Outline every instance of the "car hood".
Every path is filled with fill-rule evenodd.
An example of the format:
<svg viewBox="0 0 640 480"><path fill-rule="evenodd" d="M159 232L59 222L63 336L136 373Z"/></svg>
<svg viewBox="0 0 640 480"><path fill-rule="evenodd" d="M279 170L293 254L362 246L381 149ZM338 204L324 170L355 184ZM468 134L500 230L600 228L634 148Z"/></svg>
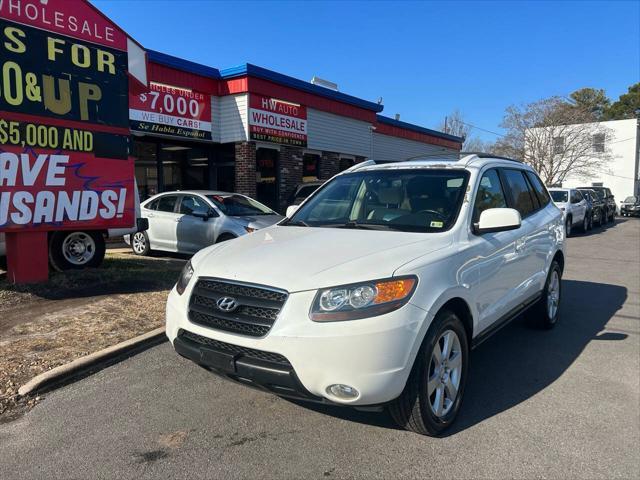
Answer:
<svg viewBox="0 0 640 480"><path fill-rule="evenodd" d="M254 216L238 216L228 217L231 218L243 226L247 226L256 229L260 229L268 227L277 223L285 217L278 215L256 215Z"/></svg>
<svg viewBox="0 0 640 480"><path fill-rule="evenodd" d="M417 233L310 227L276 226L218 244L203 250L192 259L196 275L222 278L265 285L284 289L290 292L300 291L389 277L402 265L412 260L448 246L452 242L450 233Z"/></svg>

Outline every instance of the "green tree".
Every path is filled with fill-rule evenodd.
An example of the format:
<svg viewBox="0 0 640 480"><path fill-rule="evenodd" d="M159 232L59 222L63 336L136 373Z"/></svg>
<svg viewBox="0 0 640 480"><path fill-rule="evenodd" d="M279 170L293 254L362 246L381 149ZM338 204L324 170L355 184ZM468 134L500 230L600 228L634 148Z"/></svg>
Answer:
<svg viewBox="0 0 640 480"><path fill-rule="evenodd" d="M603 117L605 111L609 108L611 104L610 100L603 89L583 88L570 93L570 97L574 104L568 107L581 110L592 117L593 121L600 121Z"/></svg>
<svg viewBox="0 0 640 480"><path fill-rule="evenodd" d="M618 120L636 118L638 115L638 111L640 108L640 83L636 83L628 88L628 93L622 94L617 101L604 111L603 120Z"/></svg>

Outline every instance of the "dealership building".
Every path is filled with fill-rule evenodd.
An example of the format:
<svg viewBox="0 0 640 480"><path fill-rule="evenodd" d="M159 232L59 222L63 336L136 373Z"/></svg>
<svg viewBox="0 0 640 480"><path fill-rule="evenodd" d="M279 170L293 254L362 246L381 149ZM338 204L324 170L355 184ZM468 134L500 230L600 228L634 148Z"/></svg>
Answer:
<svg viewBox="0 0 640 480"><path fill-rule="evenodd" d="M277 210L283 210L289 196L299 183L326 179L364 159L389 162L409 159L415 156L460 151L462 138L407 123L381 115L382 105L250 64L220 70L147 49L148 91L131 91L129 97L129 114L136 179L142 199L159 192L180 189L215 189L246 194Z"/></svg>

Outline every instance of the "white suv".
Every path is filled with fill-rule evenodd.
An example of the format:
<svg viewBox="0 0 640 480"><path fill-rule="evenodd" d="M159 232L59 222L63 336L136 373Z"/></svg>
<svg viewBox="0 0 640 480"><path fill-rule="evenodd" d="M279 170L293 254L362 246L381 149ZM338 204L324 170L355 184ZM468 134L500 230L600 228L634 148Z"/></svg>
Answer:
<svg viewBox="0 0 640 480"><path fill-rule="evenodd" d="M471 349L525 310L547 329L557 323L561 288L560 281L565 261L563 217L533 169L513 160L468 155L458 160L431 159L381 165L364 162L332 178L280 224L201 250L189 261L168 298L166 332L178 353L227 378L284 396L369 409L388 407L399 425L422 434L437 435L452 423L461 405Z"/></svg>
<svg viewBox="0 0 640 480"><path fill-rule="evenodd" d="M588 203L579 189L561 188L550 188L549 191L553 201L564 214L565 220L565 226L566 236L571 236L574 226L579 226L582 232L586 232L589 227Z"/></svg>

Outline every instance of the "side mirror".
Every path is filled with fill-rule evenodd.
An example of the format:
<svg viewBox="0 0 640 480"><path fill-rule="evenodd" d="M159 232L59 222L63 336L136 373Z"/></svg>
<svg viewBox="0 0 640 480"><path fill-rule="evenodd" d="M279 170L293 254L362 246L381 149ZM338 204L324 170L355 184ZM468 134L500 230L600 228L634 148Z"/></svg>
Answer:
<svg viewBox="0 0 640 480"><path fill-rule="evenodd" d="M480 215L479 221L474 226L474 231L478 234L505 231L518 229L521 225L521 218L519 213L517 210L510 208L491 208L483 211Z"/></svg>
<svg viewBox="0 0 640 480"><path fill-rule="evenodd" d="M286 217L291 218L299 208L299 205L290 205L292 206L288 206L286 210Z"/></svg>
<svg viewBox="0 0 640 480"><path fill-rule="evenodd" d="M199 208L194 209L191 214L191 215L195 217L200 218L204 221L206 221L210 218L214 216L216 216L212 210L211 209L199 207Z"/></svg>

